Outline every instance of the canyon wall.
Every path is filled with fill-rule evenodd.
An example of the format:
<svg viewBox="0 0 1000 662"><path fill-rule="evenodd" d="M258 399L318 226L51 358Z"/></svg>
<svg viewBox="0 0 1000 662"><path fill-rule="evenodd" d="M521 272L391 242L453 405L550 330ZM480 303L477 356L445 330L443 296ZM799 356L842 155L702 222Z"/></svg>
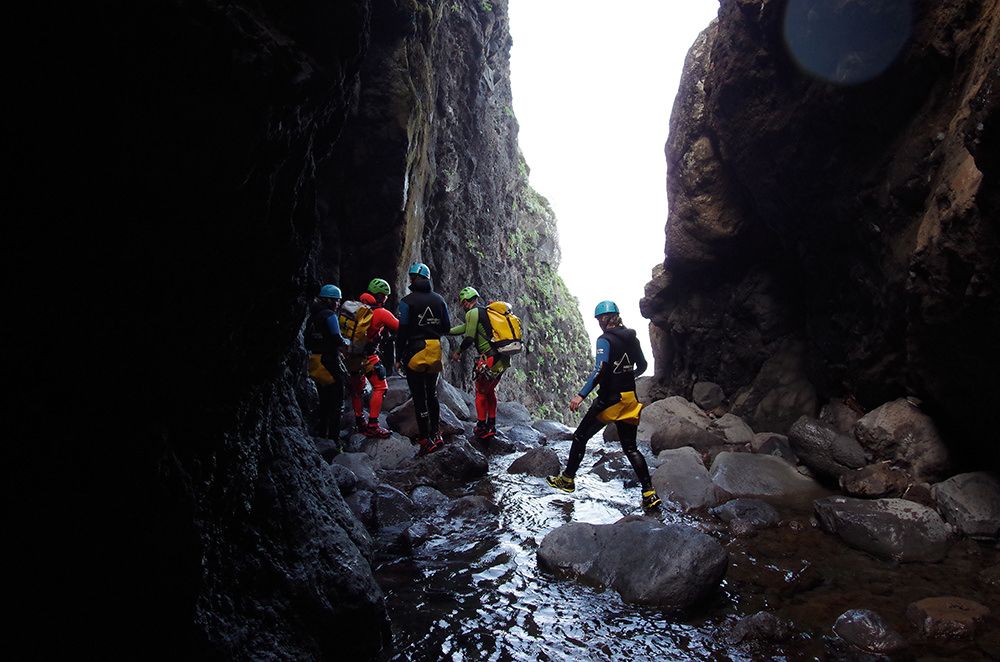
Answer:
<svg viewBox="0 0 1000 662"><path fill-rule="evenodd" d="M656 268L641 307L650 321L657 360L656 389L689 396L694 381L715 381L724 387L735 409L760 430L784 430L801 413L813 414L828 398L853 396L866 409L903 395L919 398L943 428L956 453L973 462L999 459L989 439L992 412L1000 403L995 369L1000 365L997 220L1000 138L996 112L1000 101L1000 8L995 0L849 2L722 0L717 20L701 34L690 51L672 115L667 147L669 208L664 263Z"/></svg>

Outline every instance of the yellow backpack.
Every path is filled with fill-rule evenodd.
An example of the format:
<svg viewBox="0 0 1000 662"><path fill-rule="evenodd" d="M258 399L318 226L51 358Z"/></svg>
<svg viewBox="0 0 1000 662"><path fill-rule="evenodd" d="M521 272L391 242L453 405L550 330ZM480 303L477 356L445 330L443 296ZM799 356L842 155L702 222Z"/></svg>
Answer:
<svg viewBox="0 0 1000 662"><path fill-rule="evenodd" d="M492 348L498 355L509 356L520 352L523 348L521 321L512 311L510 304L500 301L494 301L485 307L488 334Z"/></svg>
<svg viewBox="0 0 1000 662"><path fill-rule="evenodd" d="M361 302L349 300L342 303L339 312L339 320L342 336L350 342L346 349L347 356L356 356L364 354L367 343L367 334L373 318L373 312L371 308Z"/></svg>

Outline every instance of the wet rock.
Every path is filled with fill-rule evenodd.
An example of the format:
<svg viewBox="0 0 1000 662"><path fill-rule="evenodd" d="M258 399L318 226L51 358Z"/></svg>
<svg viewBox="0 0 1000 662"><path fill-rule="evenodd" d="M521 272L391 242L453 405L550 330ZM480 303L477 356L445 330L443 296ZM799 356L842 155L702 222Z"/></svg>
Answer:
<svg viewBox="0 0 1000 662"><path fill-rule="evenodd" d="M931 484L924 482L917 482L909 485L903 493L902 498L911 501L933 508L935 507L935 503L931 493Z"/></svg>
<svg viewBox="0 0 1000 662"><path fill-rule="evenodd" d="M901 469L891 467L888 463L882 462L846 472L839 477L840 488L848 495L866 498L889 496L899 496L905 491L910 482L910 478L906 472Z"/></svg>
<svg viewBox="0 0 1000 662"><path fill-rule="evenodd" d="M490 456L506 455L518 452L523 452L529 448L528 444L518 442L508 437L506 433L502 430L498 430L496 434L491 438L485 439L477 439L470 435L469 443L477 450L485 455Z"/></svg>
<svg viewBox="0 0 1000 662"><path fill-rule="evenodd" d="M867 462L864 450L854 438L838 433L834 429L815 419L804 416L795 421L789 430L788 435L793 449L801 462L821 475L837 478L847 471L865 466Z"/></svg>
<svg viewBox="0 0 1000 662"><path fill-rule="evenodd" d="M738 445L734 444L725 444L712 447L703 452L706 465L711 466L719 455L723 453L747 453L751 451L750 444L744 444Z"/></svg>
<svg viewBox="0 0 1000 662"><path fill-rule="evenodd" d="M343 442L343 450L347 452L356 453L363 452L362 448L369 438L360 433L350 433Z"/></svg>
<svg viewBox="0 0 1000 662"><path fill-rule="evenodd" d="M711 419L699 408L681 396L672 396L655 402L643 410L642 416L644 421L648 411L652 421L660 421L665 414L679 417L687 420L703 429L707 429L711 423Z"/></svg>
<svg viewBox="0 0 1000 662"><path fill-rule="evenodd" d="M642 376L636 379L636 397L642 404L647 405L651 404L653 401L652 396L653 378L649 376Z"/></svg>
<svg viewBox="0 0 1000 662"><path fill-rule="evenodd" d="M375 531L377 527L376 502L374 494L372 491L365 489L359 489L344 499L350 509L361 523L370 531Z"/></svg>
<svg viewBox="0 0 1000 662"><path fill-rule="evenodd" d="M408 486L426 485L437 486L470 481L485 475L489 466L484 455L471 446L464 437L455 437L452 441L446 442L443 448L430 454L416 458L403 465L394 480L397 485Z"/></svg>
<svg viewBox="0 0 1000 662"><path fill-rule="evenodd" d="M818 405L816 391L806 375L805 346L798 342L787 342L780 347L766 360L748 388L741 391L734 399L733 408L735 413L744 417L755 430L785 433L791 424L801 416L814 416Z"/></svg>
<svg viewBox="0 0 1000 662"><path fill-rule="evenodd" d="M501 425L510 425L521 424L530 426L533 419L525 405L519 402L499 402L497 409L497 422Z"/></svg>
<svg viewBox="0 0 1000 662"><path fill-rule="evenodd" d="M387 392L384 394L382 407L384 411L389 412L401 405L411 398L411 394L406 379L399 376L391 376L386 379L387 385ZM349 424L353 425L354 421L353 412L348 412L350 415Z"/></svg>
<svg viewBox="0 0 1000 662"><path fill-rule="evenodd" d="M450 499L444 494L435 488L428 486L420 486L413 489L410 494L410 498L415 507L423 511L432 511L449 503Z"/></svg>
<svg viewBox="0 0 1000 662"><path fill-rule="evenodd" d="M793 465L798 464L798 457L793 450L790 442L787 436L775 433L766 432L755 434L751 444L751 448L754 453L766 455L772 455L780 458Z"/></svg>
<svg viewBox="0 0 1000 662"><path fill-rule="evenodd" d="M405 462L416 457L418 447L411 440L394 432L390 437L383 439L366 439L361 450L370 457L372 465L375 469L395 469Z"/></svg>
<svg viewBox="0 0 1000 662"><path fill-rule="evenodd" d="M839 433L847 435L853 435L854 426L861 417L862 414L839 399L833 399L821 408L818 419L822 422L825 423Z"/></svg>
<svg viewBox="0 0 1000 662"><path fill-rule="evenodd" d="M358 482L356 475L347 466L336 463L332 463L328 465L328 469L335 481L342 496L346 496L352 493L356 489Z"/></svg>
<svg viewBox="0 0 1000 662"><path fill-rule="evenodd" d="M375 493L375 504L377 523L380 528L397 526L403 524L408 527L414 518L415 506L412 500L405 493L390 485L382 484Z"/></svg>
<svg viewBox="0 0 1000 662"><path fill-rule="evenodd" d="M780 521L780 515L774 507L762 500L749 498L737 498L709 510L712 514L727 522L738 520L744 521L756 528L764 528L777 525Z"/></svg>
<svg viewBox="0 0 1000 662"><path fill-rule="evenodd" d="M741 418L733 414L728 413L711 422L708 430L724 437L727 442L731 444L747 444L751 443L754 437L754 432Z"/></svg>
<svg viewBox="0 0 1000 662"><path fill-rule="evenodd" d="M550 448L544 447L532 449L514 461L506 471L511 474L524 474L540 477L559 474L561 468L560 460L557 453Z"/></svg>
<svg viewBox="0 0 1000 662"><path fill-rule="evenodd" d="M846 612L838 617L833 626L833 630L836 635L849 644L862 651L880 654L889 654L898 652L907 646L905 639L890 626L888 622L875 612L865 609L854 609Z"/></svg>
<svg viewBox="0 0 1000 662"><path fill-rule="evenodd" d="M419 433L412 398L390 412L387 417L387 423L389 428L410 439L415 439ZM440 432L446 436L464 433L464 425L457 417L448 406L442 403L440 407Z"/></svg>
<svg viewBox="0 0 1000 662"><path fill-rule="evenodd" d="M540 420L532 423L532 427L543 435L546 439L551 441L566 440L572 439L574 429L560 422L551 420Z"/></svg>
<svg viewBox="0 0 1000 662"><path fill-rule="evenodd" d="M946 520L971 538L994 539L1000 537L1000 483L994 475L986 472L973 472L956 475L931 487L931 494L939 511Z"/></svg>
<svg viewBox="0 0 1000 662"><path fill-rule="evenodd" d="M662 461L652 475L653 485L662 500L676 504L685 511L708 507L719 503L727 496L717 489L703 463L700 454L689 446L684 448L665 450L657 455Z"/></svg>
<svg viewBox="0 0 1000 662"><path fill-rule="evenodd" d="M692 389L692 396L691 400L703 410L708 411L720 406L725 402L725 395L722 388L717 384L710 382L696 382Z"/></svg>
<svg viewBox="0 0 1000 662"><path fill-rule="evenodd" d="M461 497L451 501L446 510L448 518L480 518L486 515L495 515L499 513L499 508L486 497L478 495L470 495Z"/></svg>
<svg viewBox="0 0 1000 662"><path fill-rule="evenodd" d="M779 618L770 612L760 611L737 622L725 636L725 641L732 646L746 641L783 642L788 640L794 633L794 627L790 622Z"/></svg>
<svg viewBox="0 0 1000 662"><path fill-rule="evenodd" d="M689 446L700 450L704 450L719 445L722 440L719 434L711 432L699 426L684 418L672 415L666 415L662 420L659 426L652 432L650 444L653 453L657 454L662 451Z"/></svg>
<svg viewBox="0 0 1000 662"><path fill-rule="evenodd" d="M626 487L634 487L639 485L636 475L623 451L604 452L601 458L595 462L591 469L591 473L597 475L605 482L616 479L620 479Z"/></svg>
<svg viewBox="0 0 1000 662"><path fill-rule="evenodd" d="M509 428L503 429L501 433L505 437L520 450L524 450L546 444L546 439L545 435L530 425L520 424L516 424Z"/></svg>
<svg viewBox="0 0 1000 662"><path fill-rule="evenodd" d="M823 489L817 482L798 473L794 466L774 456L743 453L722 453L713 461L710 473L713 482L716 486L730 494L738 497L807 496L822 493Z"/></svg>
<svg viewBox="0 0 1000 662"><path fill-rule="evenodd" d="M340 454L333 459L333 464L338 464L347 468L353 472L357 480L357 489L362 490L374 491L377 487L379 483L372 466L371 460L367 454L363 453L349 453Z"/></svg>
<svg viewBox="0 0 1000 662"><path fill-rule="evenodd" d="M442 405L446 405L460 420L466 421L475 420L475 411L470 411L469 407L466 403L460 391L455 387L441 377L438 381L437 391L439 400Z"/></svg>
<svg viewBox="0 0 1000 662"><path fill-rule="evenodd" d="M886 460L904 468L917 480L932 482L940 480L947 476L950 463L948 451L932 420L906 399L899 399L883 405L863 416L855 425L854 434L862 446L877 460Z"/></svg>
<svg viewBox="0 0 1000 662"><path fill-rule="evenodd" d="M341 451L341 447L337 440L320 437L312 437L313 443L317 451L325 461L329 463Z"/></svg>
<svg viewBox="0 0 1000 662"><path fill-rule="evenodd" d="M1000 564L998 564L981 571L978 575L978 580L985 586L993 588L1000 588Z"/></svg>
<svg viewBox="0 0 1000 662"><path fill-rule="evenodd" d="M934 510L913 502L900 499L887 499L867 500L842 497L828 497L814 502L815 511L824 530L837 535L851 546L883 559L904 562L926 561L935 562L944 558L952 542L951 530Z"/></svg>
<svg viewBox="0 0 1000 662"><path fill-rule="evenodd" d="M969 637L973 635L979 623L989 615L990 610L977 602L965 598L948 596L927 598L910 604L907 608L907 617L925 636L945 638Z"/></svg>
<svg viewBox="0 0 1000 662"><path fill-rule="evenodd" d="M608 525L597 525L575 522L556 528L544 537L537 553L539 566L545 570L616 590L626 602L669 608L687 608L716 591L728 564L728 555L723 547L711 537L684 525L664 523L650 517L630 517Z"/></svg>

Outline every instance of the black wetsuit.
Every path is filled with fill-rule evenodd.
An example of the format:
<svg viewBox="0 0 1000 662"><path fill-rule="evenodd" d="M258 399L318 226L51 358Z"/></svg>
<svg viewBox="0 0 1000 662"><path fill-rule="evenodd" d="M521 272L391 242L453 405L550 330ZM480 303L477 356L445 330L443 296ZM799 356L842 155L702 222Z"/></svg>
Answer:
<svg viewBox="0 0 1000 662"><path fill-rule="evenodd" d="M327 384L316 381L319 398L319 407L313 427L313 435L321 437L335 439L339 438L341 413L344 397L347 372L338 349L346 343L340 332L336 313L321 302L313 302L306 334L306 349L312 354L320 354L321 363L333 379L333 383Z"/></svg>
<svg viewBox="0 0 1000 662"><path fill-rule="evenodd" d="M635 377L642 374L647 368L647 363L634 330L623 327L608 328L597 341L597 359L594 371L579 395L585 398L596 386L599 393L575 431L567 465L563 473L566 477L574 477L583 458L588 440L608 423L599 419L600 414L622 400L622 394L635 392ZM615 421L623 449L644 490L651 489L651 481L646 461L637 447L637 425L621 421Z"/></svg>
<svg viewBox="0 0 1000 662"><path fill-rule="evenodd" d="M398 307L399 329L397 337L397 356L405 369L407 382L413 398L419 434L423 438L431 438L439 434L440 407L437 395L437 381L441 370L440 357L440 338L450 331L450 318L447 304L441 296L433 291L429 280L417 278L410 285L411 292L401 299ZM408 366L415 357L436 347L438 359L437 366L414 368Z"/></svg>

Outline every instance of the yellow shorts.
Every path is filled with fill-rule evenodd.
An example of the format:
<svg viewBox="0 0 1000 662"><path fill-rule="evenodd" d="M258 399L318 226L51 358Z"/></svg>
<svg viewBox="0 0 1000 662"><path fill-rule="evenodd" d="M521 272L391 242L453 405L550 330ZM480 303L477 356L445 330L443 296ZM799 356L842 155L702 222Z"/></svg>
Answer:
<svg viewBox="0 0 1000 662"><path fill-rule="evenodd" d="M441 344L439 339L427 339L423 341L425 346L414 354L407 363L407 369L418 373L438 373L442 371L442 351Z"/></svg>
<svg viewBox="0 0 1000 662"><path fill-rule="evenodd" d="M621 393L621 399L598 414L598 420L605 423L616 422L620 422L635 425L639 424L641 411L643 406L637 399L634 391Z"/></svg>
<svg viewBox="0 0 1000 662"><path fill-rule="evenodd" d="M336 382L335 378L323 364L321 354L310 354L308 364L309 376L320 385L325 386L330 385Z"/></svg>

